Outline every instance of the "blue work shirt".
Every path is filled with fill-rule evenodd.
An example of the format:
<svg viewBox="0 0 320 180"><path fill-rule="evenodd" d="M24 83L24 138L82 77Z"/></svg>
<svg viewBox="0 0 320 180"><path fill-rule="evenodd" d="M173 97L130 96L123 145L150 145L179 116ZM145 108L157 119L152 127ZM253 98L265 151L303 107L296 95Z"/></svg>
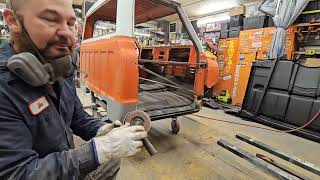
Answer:
<svg viewBox="0 0 320 180"><path fill-rule="evenodd" d="M59 96L48 86L40 87L36 88L29 85L9 71L5 66L0 66L0 179L25 179L36 180L77 179L81 174L90 172L96 169L98 165L95 153L93 140L80 148L74 149L73 133L87 141L94 137L99 129L104 123L90 116L84 111L76 92L74 84L72 80L62 80L58 82ZM15 52L9 43L3 43L0 48L0 62L6 62Z"/></svg>

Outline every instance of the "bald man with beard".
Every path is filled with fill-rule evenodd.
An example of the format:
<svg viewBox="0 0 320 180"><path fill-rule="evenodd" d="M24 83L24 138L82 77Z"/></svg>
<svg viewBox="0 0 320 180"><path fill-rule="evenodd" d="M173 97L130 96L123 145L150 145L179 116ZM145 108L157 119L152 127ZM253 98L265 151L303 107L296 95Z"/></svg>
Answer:
<svg viewBox="0 0 320 180"><path fill-rule="evenodd" d="M75 39L75 26L76 18L72 6L72 0L12 0L7 2L7 8L3 13L4 19L10 30L10 42L3 43L0 48L0 179L45 180L73 180L86 178L91 179L115 179L120 166L120 159L133 155L140 151L142 146L142 140L147 134L142 126L123 125L118 121L107 123L89 116L83 109L78 97L71 77L65 75L72 74L71 59L71 55L74 51ZM51 78L47 81L44 77L38 76L46 83L42 84L26 78L31 74L43 72ZM74 148L73 134L77 135L88 142L82 146ZM30 68L22 66L16 64L29 64Z"/></svg>

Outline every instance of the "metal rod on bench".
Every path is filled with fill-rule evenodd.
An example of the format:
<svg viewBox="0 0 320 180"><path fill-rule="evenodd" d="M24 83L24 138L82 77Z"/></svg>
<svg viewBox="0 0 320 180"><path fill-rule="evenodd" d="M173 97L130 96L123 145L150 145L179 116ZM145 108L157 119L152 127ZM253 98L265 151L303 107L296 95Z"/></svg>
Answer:
<svg viewBox="0 0 320 180"><path fill-rule="evenodd" d="M288 154L272 147L268 145L258 141L254 139L244 135L236 135L236 138L254 146L272 154L282 159L292 163L302 168L314 173L318 175L320 175L320 167L318 167L315 165L309 162L304 161L299 158Z"/></svg>
<svg viewBox="0 0 320 180"><path fill-rule="evenodd" d="M265 160L260 159L246 151L238 147L231 144L224 140L220 140L216 143L222 147L239 156L240 157L249 161L255 165L262 168L270 173L274 176L280 179L294 180L298 180L301 179L297 177L275 166L271 164L264 161Z"/></svg>
<svg viewBox="0 0 320 180"><path fill-rule="evenodd" d="M289 167L279 163L279 162L276 161L262 154L256 154L256 158L257 157L281 169L299 178L305 180L311 180L311 179L296 171L290 168Z"/></svg>

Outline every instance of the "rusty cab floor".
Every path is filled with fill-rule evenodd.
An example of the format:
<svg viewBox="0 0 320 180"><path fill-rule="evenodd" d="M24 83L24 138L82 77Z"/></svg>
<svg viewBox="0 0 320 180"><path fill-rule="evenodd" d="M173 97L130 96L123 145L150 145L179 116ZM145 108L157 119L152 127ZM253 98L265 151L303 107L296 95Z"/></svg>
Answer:
<svg viewBox="0 0 320 180"><path fill-rule="evenodd" d="M147 112L150 116L152 120L181 116L182 115L188 114L199 111L199 108L196 108L193 100L190 95L184 92L174 89L165 86L160 84L140 84L139 91L139 98L138 109Z"/></svg>

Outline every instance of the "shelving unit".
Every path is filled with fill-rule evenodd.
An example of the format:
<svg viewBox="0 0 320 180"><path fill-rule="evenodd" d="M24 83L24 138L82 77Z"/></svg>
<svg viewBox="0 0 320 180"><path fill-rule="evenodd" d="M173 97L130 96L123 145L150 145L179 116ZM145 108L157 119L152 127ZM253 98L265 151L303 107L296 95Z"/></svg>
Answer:
<svg viewBox="0 0 320 180"><path fill-rule="evenodd" d="M303 52L297 51L295 52L294 53L294 54L299 55L306 55L306 52ZM320 52L316 52L315 55L320 55Z"/></svg>
<svg viewBox="0 0 320 180"><path fill-rule="evenodd" d="M320 41L320 27L320 23L302 23L296 25L296 37L298 44L297 42L296 50L294 53L295 60L299 62L304 65L308 64L308 62L311 58L313 62L314 63L309 63L310 64L314 64L315 60L319 58L320 56L320 43L317 43L317 41ZM320 13L320 10L317 10L313 11L309 11L302 13L305 14ZM307 53L308 50L313 50L316 51L312 54ZM317 39L317 35L318 37L319 39Z"/></svg>

